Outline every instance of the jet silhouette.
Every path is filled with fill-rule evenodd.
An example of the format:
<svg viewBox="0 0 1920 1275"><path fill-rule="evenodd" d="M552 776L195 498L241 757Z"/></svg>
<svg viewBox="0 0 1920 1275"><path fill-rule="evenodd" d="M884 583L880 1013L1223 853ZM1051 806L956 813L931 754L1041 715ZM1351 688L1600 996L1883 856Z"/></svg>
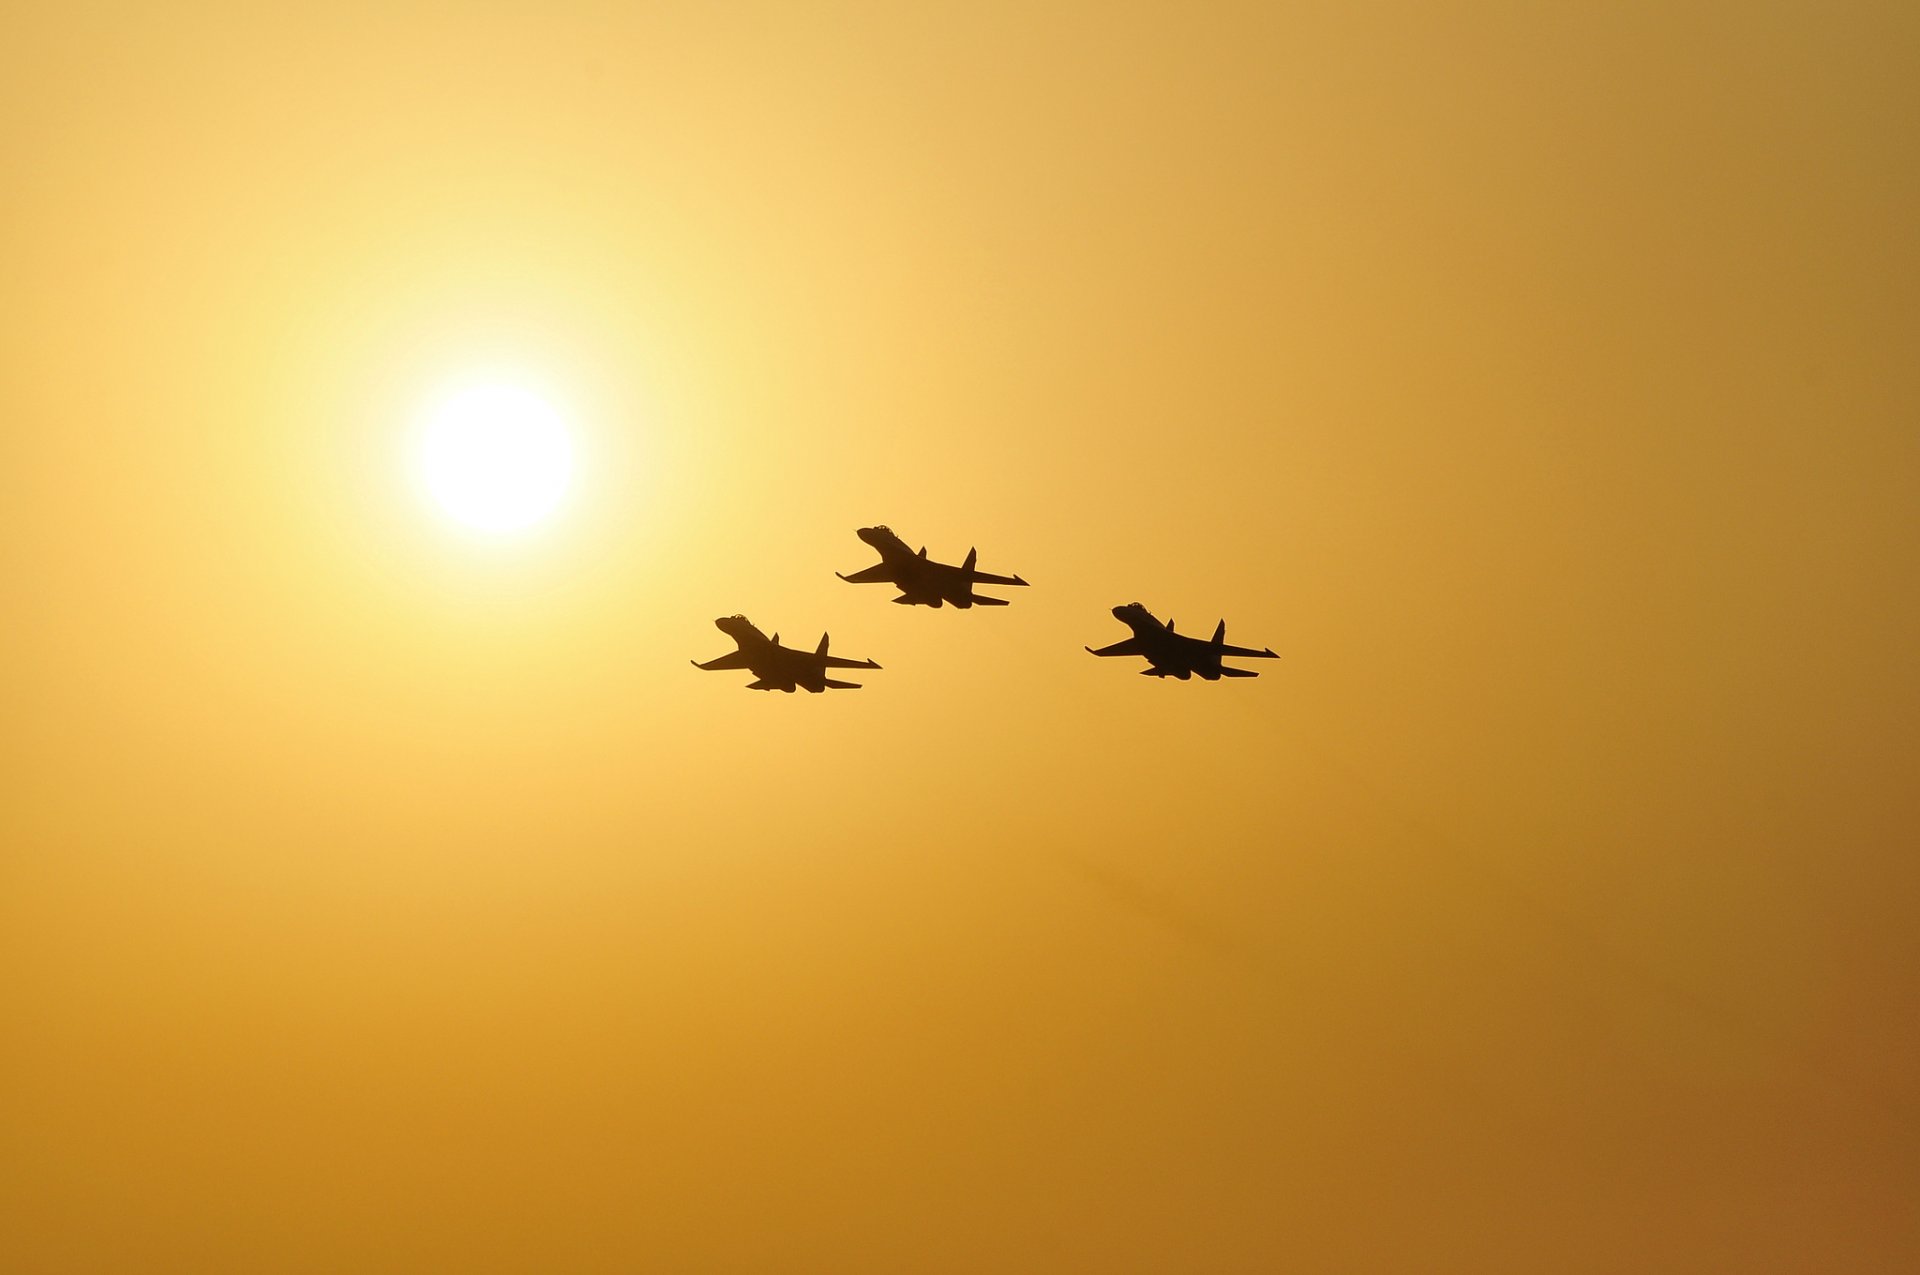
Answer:
<svg viewBox="0 0 1920 1275"><path fill-rule="evenodd" d="M978 550L972 548L959 566L931 561L924 546L916 553L885 525L858 529L856 535L879 552L882 561L850 575L837 573L842 580L854 583L887 582L896 586L901 594L892 601L905 605L927 605L938 609L945 603L964 610L976 605L1001 606L1009 604L1003 599L974 594L972 587L975 583L1022 586L1028 583L1018 576L1001 576L974 570Z"/></svg>
<svg viewBox="0 0 1920 1275"><path fill-rule="evenodd" d="M1221 620L1210 641L1175 633L1172 619L1163 626L1142 604L1132 603L1112 608L1112 614L1132 629L1132 637L1099 649L1085 648L1097 656L1144 656L1151 667L1140 671L1145 676L1187 678L1195 674L1210 682L1223 677L1256 677L1257 672L1224 666L1223 656L1279 658L1271 649L1254 650L1225 644L1225 621Z"/></svg>
<svg viewBox="0 0 1920 1275"><path fill-rule="evenodd" d="M748 684L748 689L793 692L800 687L816 694L830 688L859 689L860 684L830 679L825 676L827 668L880 668L872 660L854 660L828 655L828 636L824 634L814 653L781 646L777 632L770 639L740 614L715 620L715 625L737 642L736 651L704 663L693 660L694 667L705 670L747 669L757 678Z"/></svg>

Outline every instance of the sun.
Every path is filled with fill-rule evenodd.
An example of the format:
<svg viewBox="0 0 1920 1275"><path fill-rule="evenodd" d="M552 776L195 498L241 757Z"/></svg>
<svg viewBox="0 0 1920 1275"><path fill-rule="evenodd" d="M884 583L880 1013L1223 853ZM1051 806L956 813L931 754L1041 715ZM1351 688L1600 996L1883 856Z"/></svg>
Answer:
<svg viewBox="0 0 1920 1275"><path fill-rule="evenodd" d="M417 436L414 461L418 478L433 502L457 523L482 532L504 533L525 530L553 515L572 486L574 459L572 439L560 413L542 397L520 385L498 380L465 384L437 401L425 412Z"/></svg>

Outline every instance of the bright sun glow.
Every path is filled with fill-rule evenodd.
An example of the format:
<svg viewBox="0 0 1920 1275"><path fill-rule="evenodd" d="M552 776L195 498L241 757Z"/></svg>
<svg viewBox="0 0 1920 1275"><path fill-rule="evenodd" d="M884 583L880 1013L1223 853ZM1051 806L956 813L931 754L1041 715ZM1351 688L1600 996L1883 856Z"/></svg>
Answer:
<svg viewBox="0 0 1920 1275"><path fill-rule="evenodd" d="M432 499L457 522L482 531L507 532L527 528L552 514L567 493L573 474L573 445L563 421L551 405L522 387L489 381L466 386L438 402L426 415L418 439L417 462L419 476Z"/></svg>

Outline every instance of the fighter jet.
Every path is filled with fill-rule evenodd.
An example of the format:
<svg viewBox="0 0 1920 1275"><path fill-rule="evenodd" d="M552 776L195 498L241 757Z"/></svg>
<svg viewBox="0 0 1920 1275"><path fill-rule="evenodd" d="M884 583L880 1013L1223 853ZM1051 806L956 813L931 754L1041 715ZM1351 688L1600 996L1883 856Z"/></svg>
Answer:
<svg viewBox="0 0 1920 1275"><path fill-rule="evenodd" d="M1132 637L1099 649L1085 648L1097 656L1144 656L1151 666L1140 672L1147 676L1187 679L1194 674L1210 681L1225 677L1256 677L1257 672L1224 666L1223 656L1279 658L1270 648L1257 650L1225 644L1225 621L1221 620L1210 641L1175 633L1172 619L1163 625L1138 602L1113 607L1112 614L1132 629Z"/></svg>
<svg viewBox="0 0 1920 1275"><path fill-rule="evenodd" d="M963 563L957 566L929 560L925 546L916 553L885 525L858 529L856 535L879 552L882 561L852 574L835 573L843 580L854 583L884 582L893 584L902 592L891 601L905 605L927 605L938 609L945 603L964 610L976 605L1007 606L1007 600L975 594L971 587L977 583L1017 586L1028 585L1020 576L1002 576L974 570L978 550L970 549Z"/></svg>
<svg viewBox="0 0 1920 1275"><path fill-rule="evenodd" d="M828 655L828 636L824 634L814 653L781 646L777 632L770 639L740 614L715 620L715 626L735 640L738 650L707 662L693 661L694 667L705 670L747 669L757 678L748 684L748 689L793 692L801 687L814 694L829 689L860 689L860 684L826 678L827 668L880 668L872 660L854 660Z"/></svg>

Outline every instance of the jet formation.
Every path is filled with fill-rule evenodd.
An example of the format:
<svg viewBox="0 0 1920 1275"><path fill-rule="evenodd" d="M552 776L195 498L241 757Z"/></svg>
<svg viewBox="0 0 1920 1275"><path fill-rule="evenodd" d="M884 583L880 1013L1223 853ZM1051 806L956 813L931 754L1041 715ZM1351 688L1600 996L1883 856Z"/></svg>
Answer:
<svg viewBox="0 0 1920 1275"><path fill-rule="evenodd" d="M974 593L973 585L1027 586L1025 579L977 571L974 548L960 565L931 561L924 546L916 552L886 526L859 528L855 534L880 554L880 562L850 574L835 573L848 583L889 583L899 590L895 604L968 609L974 606L1006 606L1008 600ZM1096 656L1142 656L1149 662L1141 675L1186 680L1196 675L1205 681L1258 676L1255 671L1226 665L1223 658L1279 658L1271 648L1255 649L1225 644L1225 621L1221 620L1210 640L1176 633L1172 619L1163 624L1138 602L1113 607L1112 614L1133 632L1128 638L1099 649L1085 648ZM747 689L822 692L829 689L860 689L860 684L826 677L828 669L880 669L873 660L853 660L830 655L825 633L814 652L782 646L777 632L770 638L740 614L715 620L715 625L735 641L736 651L705 662L691 661L699 670L746 670L755 675Z"/></svg>

